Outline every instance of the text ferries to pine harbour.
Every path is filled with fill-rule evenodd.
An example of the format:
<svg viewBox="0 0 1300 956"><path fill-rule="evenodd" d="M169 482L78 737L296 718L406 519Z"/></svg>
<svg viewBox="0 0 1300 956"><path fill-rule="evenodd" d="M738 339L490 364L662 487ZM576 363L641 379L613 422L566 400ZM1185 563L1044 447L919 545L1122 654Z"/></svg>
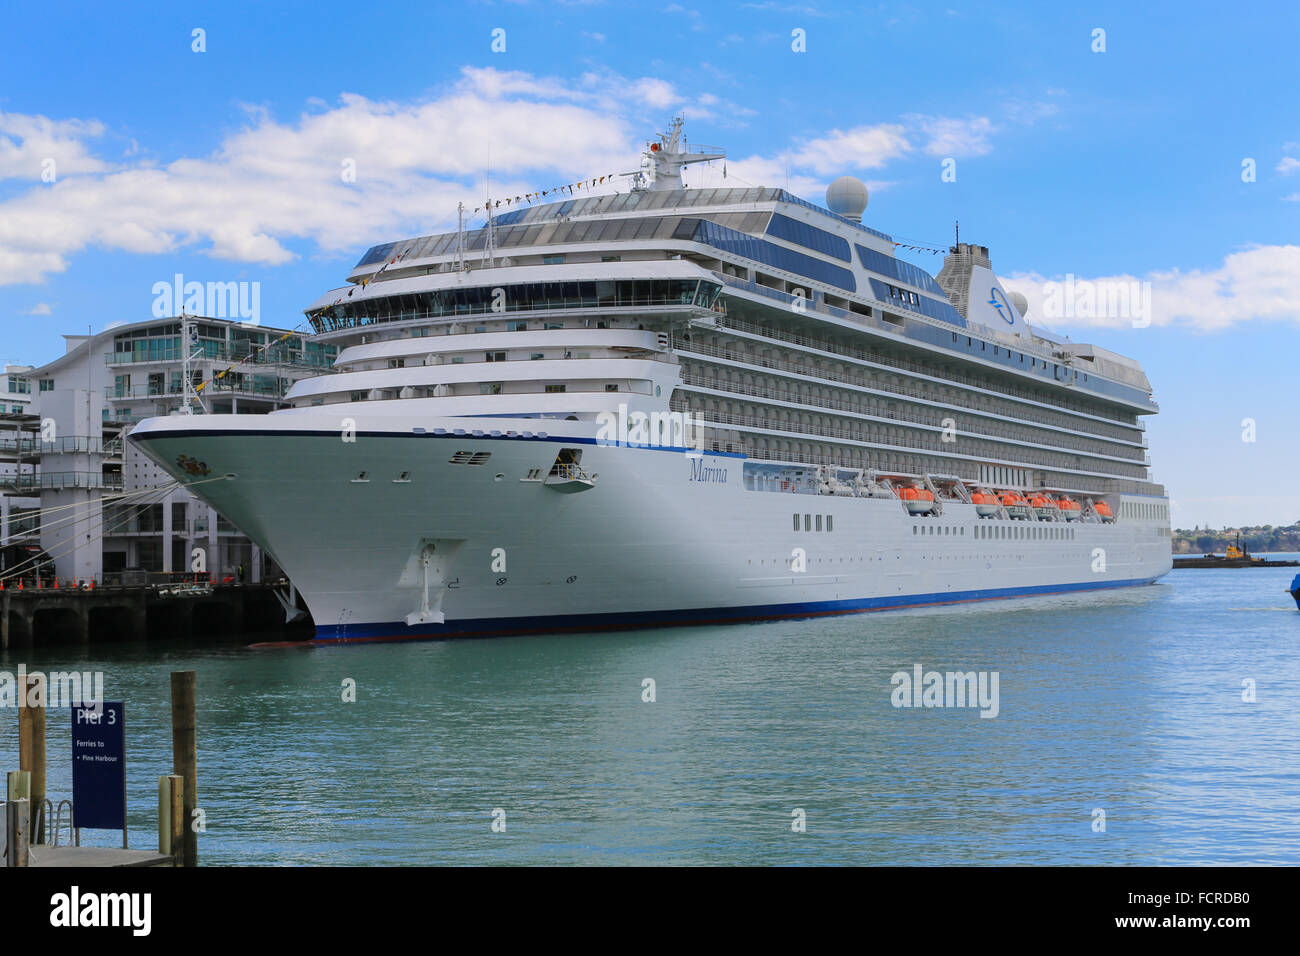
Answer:
<svg viewBox="0 0 1300 956"><path fill-rule="evenodd" d="M998 282L984 247L956 243L937 278L895 257L891 237L860 224L867 189L847 176L830 187L826 210L773 188L684 189L680 167L718 153L686 151L678 123L647 147L636 189L515 209L476 230L410 239L369 249L342 287L306 309L318 340L341 348L334 371L293 385L286 408L268 415L178 415L141 421L130 437L180 480L226 475L193 489L275 557L306 601L322 641L415 638L731 621L829 614L1147 584L1171 570L1168 498L1150 478L1143 416L1158 411L1138 363L1094 346L1055 341L1026 324L1024 300Z"/></svg>

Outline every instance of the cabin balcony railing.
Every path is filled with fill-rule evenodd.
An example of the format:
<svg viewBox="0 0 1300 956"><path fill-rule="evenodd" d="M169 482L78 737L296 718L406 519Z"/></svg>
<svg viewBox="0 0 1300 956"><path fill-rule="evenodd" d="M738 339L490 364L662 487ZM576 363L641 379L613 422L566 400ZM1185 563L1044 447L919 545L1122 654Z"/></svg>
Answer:
<svg viewBox="0 0 1300 956"><path fill-rule="evenodd" d="M833 354L842 355L862 361L877 364L939 379L946 382L1006 395L1016 400L1056 406L1072 413L1115 422L1131 428L1140 427L1115 416L1102 415L1087 411L1053 396L1029 396L1013 388L976 380L967 375L860 348L848 348L829 342L736 319L728 318L717 324L735 330ZM782 298L792 298L780 293Z"/></svg>
<svg viewBox="0 0 1300 956"><path fill-rule="evenodd" d="M982 457L988 454L985 450L968 448L966 439L952 442L906 435L888 435L864 433L861 429L851 429L825 425L787 422L755 416L711 411L695 412L706 425L725 426L730 425L789 433L800 441L821 437L867 445L876 445L919 450L942 455L962 455L972 457ZM1017 466L1032 465L1064 471L1078 467L1073 461L1063 460L1076 456L1051 452L1043 453L1028 449L1017 449L1015 459L1007 458ZM1145 474L1124 474L1120 472L1109 472L1109 474L1131 479L1142 479Z"/></svg>
<svg viewBox="0 0 1300 956"><path fill-rule="evenodd" d="M778 359L770 359L694 342L677 344L677 350L712 356L750 365L790 372L812 378L897 394L932 402L938 401L937 397L913 385L841 375L807 365ZM1099 424L1091 421L1065 422L1051 419L1041 414L1029 412L1019 417L1039 423L1080 430L1088 427L1088 433L1100 438L1121 441L1126 441L1108 431L1098 432ZM968 405L959 405L953 400L953 407L967 408L974 414L986 413L999 414L988 409L981 409Z"/></svg>
<svg viewBox="0 0 1300 956"><path fill-rule="evenodd" d="M313 320L319 334L411 321L434 321L445 324L468 318L493 319L507 315L518 316L536 313L540 316L573 314L590 315L595 310L611 315L634 314L651 308L665 314L686 311L715 314L712 304L703 296L684 295L676 297L583 297L559 299L538 299L516 302L505 301L496 309L489 302L481 306L466 306L447 311L429 310L409 310L350 316L340 319L324 314Z"/></svg>
<svg viewBox="0 0 1300 956"><path fill-rule="evenodd" d="M804 406L840 411L886 423L894 427L898 425L922 425L941 429L949 416L938 413L903 418L890 415L886 409L874 408L870 405L825 399L819 397L730 382L713 381L702 375L685 370L682 374L684 384L733 394L750 396ZM1063 439L1048 440L1038 435L1025 434L1023 430L1012 427L987 426L981 432L962 427L961 434L972 438L1035 444L1055 448L1071 453L1117 459L1127 463L1135 463L1140 460L1134 448L1134 458L1114 453L1115 449L1107 449L1099 444L1083 440L1083 444L1065 444Z"/></svg>

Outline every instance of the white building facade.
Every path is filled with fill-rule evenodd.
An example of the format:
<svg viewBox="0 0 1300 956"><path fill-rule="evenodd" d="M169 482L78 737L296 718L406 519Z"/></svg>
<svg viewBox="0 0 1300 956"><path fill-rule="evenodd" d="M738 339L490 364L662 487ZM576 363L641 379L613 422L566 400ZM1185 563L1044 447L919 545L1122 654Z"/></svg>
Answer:
<svg viewBox="0 0 1300 956"><path fill-rule="evenodd" d="M63 580L144 583L152 576L193 571L198 550L207 576L259 581L268 569L260 550L220 514L181 488L151 461L122 440L138 421L148 417L183 413L186 405L192 414L265 413L283 406L283 395L296 380L330 371L336 351L284 330L204 317L177 317L120 325L94 335L67 335L65 355L40 367L8 366L0 385L0 398L13 386L15 411L0 410L0 545L35 538L34 521L22 516L38 507L48 514L40 523L39 540Z"/></svg>

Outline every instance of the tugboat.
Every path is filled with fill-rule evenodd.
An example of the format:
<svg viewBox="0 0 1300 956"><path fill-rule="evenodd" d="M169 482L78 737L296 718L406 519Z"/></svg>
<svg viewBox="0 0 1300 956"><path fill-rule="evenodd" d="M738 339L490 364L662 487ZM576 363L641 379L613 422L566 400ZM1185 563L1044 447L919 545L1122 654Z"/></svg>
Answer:
<svg viewBox="0 0 1300 956"><path fill-rule="evenodd" d="M1257 567L1291 567L1300 566L1300 561L1290 560L1272 560L1252 556L1247 548L1242 548L1240 532L1238 532L1236 545L1229 545L1224 556L1208 554L1197 557L1173 557L1173 568L1234 568Z"/></svg>
<svg viewBox="0 0 1300 956"><path fill-rule="evenodd" d="M1289 588L1289 592L1297 604L1297 608L1300 609L1300 574L1297 574L1293 579Z"/></svg>

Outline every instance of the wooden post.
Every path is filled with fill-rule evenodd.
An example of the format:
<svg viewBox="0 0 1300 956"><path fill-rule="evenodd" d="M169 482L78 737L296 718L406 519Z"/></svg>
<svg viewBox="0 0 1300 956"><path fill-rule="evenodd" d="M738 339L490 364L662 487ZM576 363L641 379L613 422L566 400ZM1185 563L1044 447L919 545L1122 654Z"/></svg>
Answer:
<svg viewBox="0 0 1300 956"><path fill-rule="evenodd" d="M7 775L7 801L23 799L30 799L30 773L26 771L9 771Z"/></svg>
<svg viewBox="0 0 1300 956"><path fill-rule="evenodd" d="M183 803L182 810L183 842L182 864L186 867L197 866L197 835L193 826L193 817L197 804L196 704L196 671L181 671L171 673L171 690L173 745L173 773L183 778Z"/></svg>
<svg viewBox="0 0 1300 956"><path fill-rule="evenodd" d="M9 867L27 867L29 863L28 835L29 831L29 812L30 802L26 799L10 799L6 804L6 845L7 849L5 865Z"/></svg>
<svg viewBox="0 0 1300 956"><path fill-rule="evenodd" d="M172 857L174 866L181 866L184 841L184 779L178 775L164 775L159 777L159 853Z"/></svg>
<svg viewBox="0 0 1300 956"><path fill-rule="evenodd" d="M45 703L47 690L44 675L27 675L22 691L25 705L19 709L20 753L20 769L30 773L29 791L26 795L30 801L32 831L28 834L31 841L39 844L44 842L45 821L42 810L46 794L46 720ZM40 686L39 694L30 693L32 689ZM39 706L32 706L31 700L39 700Z"/></svg>
<svg viewBox="0 0 1300 956"><path fill-rule="evenodd" d="M10 594L8 589L6 588L3 595L3 607L0 615L0 649L8 649L10 641Z"/></svg>

